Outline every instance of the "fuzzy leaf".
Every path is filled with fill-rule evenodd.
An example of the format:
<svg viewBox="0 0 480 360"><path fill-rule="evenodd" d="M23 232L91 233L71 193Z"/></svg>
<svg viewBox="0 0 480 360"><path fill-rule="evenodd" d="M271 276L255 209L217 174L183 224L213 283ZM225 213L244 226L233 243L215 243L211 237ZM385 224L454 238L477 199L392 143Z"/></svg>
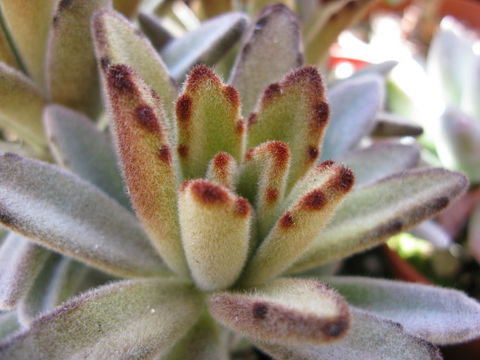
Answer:
<svg viewBox="0 0 480 360"><path fill-rule="evenodd" d="M436 222L432 220L428 220L421 223L410 230L409 233L418 238L424 239L429 242L437 249L448 249L453 242L452 238L443 227Z"/></svg>
<svg viewBox="0 0 480 360"><path fill-rule="evenodd" d="M5 313L0 312L0 341L1 341L6 337L20 328L20 325L18 321L16 312L14 311L10 311L12 312L3 312Z"/></svg>
<svg viewBox="0 0 480 360"><path fill-rule="evenodd" d="M473 255L480 264L480 204L477 204L472 213L469 220L468 231L468 245Z"/></svg>
<svg viewBox="0 0 480 360"><path fill-rule="evenodd" d="M113 127L124 175L131 199L137 214L152 242L170 268L178 274L187 275L188 271L181 244L177 210L178 166L176 157L168 140L168 128L162 108L162 100L143 81L137 73L125 65L111 65L108 70L105 83L108 106L112 115Z"/></svg>
<svg viewBox="0 0 480 360"><path fill-rule="evenodd" d="M267 285L260 286L240 292L218 292L211 295L208 300L208 306L213 317L222 324L246 336L265 341L276 341L289 343L318 344L326 343L340 339L347 333L350 323L350 315L347 303L333 291L320 282L314 280L296 279L277 279Z"/></svg>
<svg viewBox="0 0 480 360"><path fill-rule="evenodd" d="M312 242L322 233L322 229L332 217L334 211L345 196L350 190L354 183L353 173L348 169L332 162L325 162L310 171L294 188L286 201L288 205L287 211L283 213L266 238L256 251L248 265L242 277L242 284L260 284L280 274L299 258Z"/></svg>
<svg viewBox="0 0 480 360"><path fill-rule="evenodd" d="M13 154L0 155L0 223L52 249L80 259L105 271L122 276L153 276L164 270L161 261L155 254L136 219L125 209L105 195L95 187L74 176L63 171L54 166L34 160L25 159Z"/></svg>
<svg viewBox="0 0 480 360"><path fill-rule="evenodd" d="M57 163L70 170L98 187L127 208L130 208L130 202L123 185L120 170L118 166L115 151L108 137L99 131L91 121L84 115L61 106L55 105L48 105L44 112L44 123L51 151Z"/></svg>
<svg viewBox="0 0 480 360"><path fill-rule="evenodd" d="M331 277L324 280L330 285L336 289L345 297L349 304L375 314L380 317L400 323L408 333L418 336L430 342L443 345L468 341L480 336L480 303L459 291L426 285L360 277Z"/></svg>
<svg viewBox="0 0 480 360"><path fill-rule="evenodd" d="M312 67L303 67L288 74L282 82L271 84L265 91L256 109L256 113L252 114L248 120L248 149L269 140L276 140L284 142L289 146L291 153L291 165L287 189L291 187L316 161L320 152L319 148L329 117L329 107L326 101L323 82L317 70Z"/></svg>
<svg viewBox="0 0 480 360"><path fill-rule="evenodd" d="M193 277L198 287L204 290L215 290L229 287L236 281L246 262L249 248L250 227L252 215L252 210L247 200L237 196L226 188L204 180L191 180L183 184L179 200L179 211L183 248Z"/></svg>
<svg viewBox="0 0 480 360"><path fill-rule="evenodd" d="M29 74L38 84L44 84L44 70L47 39L49 30L52 22L54 7L59 0L45 0L41 1L23 0L2 0L0 3L2 15L4 16L7 27L22 61L26 67ZM24 100L25 105L30 102ZM59 1L65 4L66 0Z"/></svg>
<svg viewBox="0 0 480 360"><path fill-rule="evenodd" d="M257 21L251 28L248 37L245 41L233 67L228 83L235 87L240 93L243 115L247 116L253 111L264 89L272 83L280 81L288 72L302 65L303 61L301 50L301 40L299 30L299 25L294 14L285 5L277 4L265 8Z"/></svg>
<svg viewBox="0 0 480 360"><path fill-rule="evenodd" d="M301 360L335 359L342 360L374 359L383 360L442 360L439 350L429 343L421 339L405 333L400 325L391 321L384 320L362 311L351 308L352 316L352 323L350 332L344 339L335 343L318 346L294 345L275 343L255 342L262 350L278 359Z"/></svg>
<svg viewBox="0 0 480 360"><path fill-rule="evenodd" d="M183 37L171 42L161 50L161 55L175 79L181 79L195 65L200 64L213 65L231 49L242 36L248 20L246 16L240 13L232 12L214 18L205 22L197 29L189 32Z"/></svg>
<svg viewBox="0 0 480 360"><path fill-rule="evenodd" d="M379 180L385 177L413 168L417 165L420 158L420 154L419 147L415 145L405 145L395 141L390 143L381 143L372 145L366 148L345 154L340 160L343 164L352 169L356 179L356 186L359 187Z"/></svg>
<svg viewBox="0 0 480 360"><path fill-rule="evenodd" d="M82 292L100 285L111 279L110 277L78 262L66 257L61 256L56 254L52 254L35 280L34 284L18 306L18 317L23 326L29 327L34 319L41 314L49 312L58 305L68 300L72 297Z"/></svg>
<svg viewBox="0 0 480 360"><path fill-rule="evenodd" d="M142 0L113 0L113 7L118 11L122 13L126 16L128 17L132 17L135 15Z"/></svg>
<svg viewBox="0 0 480 360"><path fill-rule="evenodd" d="M174 35L165 27L163 25L159 17L148 13L140 13L138 16L138 20L142 30L151 42L155 49L159 50L163 48L166 44L174 39Z"/></svg>
<svg viewBox="0 0 480 360"><path fill-rule="evenodd" d="M423 132L423 128L420 126L398 115L384 112L381 112L377 115L374 127L372 132L372 136L383 137L391 137L412 136L416 137L421 135Z"/></svg>
<svg viewBox="0 0 480 360"><path fill-rule="evenodd" d="M5 310L10 310L16 307L21 298L26 294L32 285L36 276L40 271L48 257L49 252L43 248L14 233L10 233L0 248L0 309Z"/></svg>
<svg viewBox="0 0 480 360"><path fill-rule="evenodd" d="M207 170L207 163L219 152L229 152L236 161L240 161L244 150L245 129L244 122L240 117L240 101L238 92L232 87L224 85L214 72L205 66L201 65L194 68L188 77L182 94L178 99L176 103L177 125L179 134L178 144L178 151L185 179L203 177Z"/></svg>
<svg viewBox="0 0 480 360"><path fill-rule="evenodd" d="M40 91L32 81L16 70L0 63L0 125L11 130L27 142L38 151L43 150L46 143L43 133L41 118L42 109L46 101Z"/></svg>
<svg viewBox="0 0 480 360"><path fill-rule="evenodd" d="M353 191L341 205L330 223L310 246L298 262L288 272L297 272L327 263L337 259L342 258L377 245L387 238L408 228L434 215L445 208L451 202L465 191L468 186L468 180L462 174L442 169L432 168L423 168L391 176L369 186Z"/></svg>
<svg viewBox="0 0 480 360"><path fill-rule="evenodd" d="M138 359L155 357L168 350L175 341L183 336L196 321L201 305L201 298L193 289L184 284L170 280L151 279L117 282L86 293L68 302L34 321L29 329L8 339L0 347L0 355L3 359L28 358L62 359L75 358L105 359L122 358Z"/></svg>
<svg viewBox="0 0 480 360"><path fill-rule="evenodd" d="M114 11L108 10L103 10L96 13L93 18L92 25L92 32L95 44L96 55L100 66L105 73L110 65L123 64L133 67L154 91L160 96L165 110L169 118L169 126L174 126L174 102L177 96L176 86L170 77L165 65L148 40L137 31L134 26L119 14Z"/></svg>
<svg viewBox="0 0 480 360"><path fill-rule="evenodd" d="M62 0L58 3L53 20L53 25L49 35L46 62L46 74L48 91L51 100L55 102L92 116L96 116L100 109L98 76L93 46L90 33L90 21L93 13L97 10L111 5L111 0Z"/></svg>
<svg viewBox="0 0 480 360"><path fill-rule="evenodd" d="M376 75L366 75L364 76L341 82L331 89L328 96L331 112L331 119L325 135L322 152L322 159L336 159L356 146L364 136L370 132L374 125L375 116L379 110L383 107L384 99L384 86L382 78Z"/></svg>
<svg viewBox="0 0 480 360"><path fill-rule="evenodd" d="M238 172L238 167L237 163L233 157L228 153L220 152L210 161L207 172L207 179L218 184L230 189L230 190L234 190L237 182Z"/></svg>

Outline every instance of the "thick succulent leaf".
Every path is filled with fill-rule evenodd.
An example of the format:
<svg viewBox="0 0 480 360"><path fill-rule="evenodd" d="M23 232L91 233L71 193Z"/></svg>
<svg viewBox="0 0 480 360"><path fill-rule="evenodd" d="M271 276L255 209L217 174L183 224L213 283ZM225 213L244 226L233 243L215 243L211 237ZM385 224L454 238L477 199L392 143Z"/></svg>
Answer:
<svg viewBox="0 0 480 360"><path fill-rule="evenodd" d="M475 208L472 213L469 220L468 231L468 245L473 255L480 264L480 202Z"/></svg>
<svg viewBox="0 0 480 360"><path fill-rule="evenodd" d="M228 82L239 91L242 105L242 112L246 117L253 111L264 89L272 83L280 81L288 72L302 65L303 59L301 51L301 42L299 26L294 14L284 5L277 4L265 8L256 23L252 26L234 65Z"/></svg>
<svg viewBox="0 0 480 360"><path fill-rule="evenodd" d="M186 275L188 271L181 244L177 210L178 168L176 153L172 150L168 137L169 130L162 106L162 101L152 89L146 85L137 73L126 65L111 65L105 78L107 101L112 117L113 127L124 175L131 199L137 214L152 242L170 268L179 274Z"/></svg>
<svg viewBox="0 0 480 360"><path fill-rule="evenodd" d="M159 95L162 100L164 108L170 120L169 125L174 127L174 102L177 96L176 86L170 77L165 65L162 60L148 40L137 31L134 26L119 14L114 11L108 10L103 10L96 13L93 18L92 32L95 44L96 55L100 65L105 73L110 65L124 64L134 68L153 90Z"/></svg>
<svg viewBox="0 0 480 360"><path fill-rule="evenodd" d="M14 311L10 311L12 312L3 312L5 313L0 312L0 341L1 341L6 337L20 328L20 325L18 321L16 312Z"/></svg>
<svg viewBox="0 0 480 360"><path fill-rule="evenodd" d="M1 10L0 13L0 61L6 64L11 67L18 68L19 66L15 54L14 50L13 50L7 34L6 30L4 26L4 21L2 17Z"/></svg>
<svg viewBox="0 0 480 360"><path fill-rule="evenodd" d="M376 113L383 107L384 99L384 85L381 77L372 74L341 82L332 88L329 92L328 97L331 110L331 119L324 140L321 159L336 159L356 146L364 136L370 132L374 125Z"/></svg>
<svg viewBox="0 0 480 360"><path fill-rule="evenodd" d="M289 146L291 154L291 163L287 189L291 187L316 161L320 152L319 148L329 117L329 107L326 100L323 82L316 68L312 67L303 67L288 74L281 83L273 83L266 89L254 113L248 118L248 148L256 146L266 141L275 140L284 142Z"/></svg>
<svg viewBox="0 0 480 360"><path fill-rule="evenodd" d="M226 188L205 180L191 180L183 184L179 200L179 214L183 248L194 280L199 288L210 291L229 287L236 281L242 270L247 259L249 248L250 229L252 214L252 210L247 200L237 196Z"/></svg>
<svg viewBox="0 0 480 360"><path fill-rule="evenodd" d="M223 186L232 190L234 190L236 186L238 178L238 165L233 156L228 153L224 152L220 152L211 160L208 166L207 175L207 179Z"/></svg>
<svg viewBox="0 0 480 360"><path fill-rule="evenodd" d="M50 105L45 108L43 120L51 151L57 163L70 170L86 180L97 186L106 193L126 207L130 209L130 202L123 185L120 170L118 166L115 151L109 138L97 129L95 125L84 115L64 107L56 105Z"/></svg>
<svg viewBox="0 0 480 360"><path fill-rule="evenodd" d="M142 0L113 0L113 7L118 11L122 13L126 16L129 17L133 17L136 13Z"/></svg>
<svg viewBox="0 0 480 360"><path fill-rule="evenodd" d="M409 233L418 238L424 239L429 242L437 249L448 249L453 241L451 236L447 233L445 229L433 220L428 220L421 223L410 230Z"/></svg>
<svg viewBox="0 0 480 360"><path fill-rule="evenodd" d="M182 94L176 102L177 126L179 134L178 144L178 151L185 178L195 178L204 177L207 170L208 162L219 152L229 152L237 162L241 160L245 141L245 128L244 121L240 117L240 100L238 92L233 87L225 85L212 70L202 65L194 68L188 77Z"/></svg>
<svg viewBox="0 0 480 360"><path fill-rule="evenodd" d="M22 61L31 77L39 84L44 84L44 64L48 34L52 21L54 8L57 2L64 3L69 3L65 0L46 0L42 1L22 0L2 0L0 3L2 14L4 16L7 27ZM25 100L25 105L29 102Z"/></svg>
<svg viewBox="0 0 480 360"><path fill-rule="evenodd" d="M244 15L240 13L228 13L214 18L205 22L197 29L189 32L181 38L171 42L161 50L161 55L168 67L172 75L176 79L182 79L187 72L195 65L200 63L208 65L213 65L230 50L241 37L247 24L248 18Z"/></svg>
<svg viewBox="0 0 480 360"><path fill-rule="evenodd" d="M417 165L420 158L420 154L419 147L415 145L408 145L396 142L382 143L372 145L366 148L348 153L341 157L339 161L351 169L355 175L356 181L355 185L358 187L377 181L385 177L413 168Z"/></svg>
<svg viewBox="0 0 480 360"><path fill-rule="evenodd" d="M289 271L296 272L327 263L377 245L387 238L412 226L434 215L446 207L451 202L465 191L468 186L468 180L462 174L442 169L432 168L415 169L386 178L378 182L352 192L339 208L331 222L311 245L302 257Z"/></svg>
<svg viewBox="0 0 480 360"><path fill-rule="evenodd" d="M350 326L350 317L348 305L338 294L317 280L297 279L284 279L275 280L266 285L260 286L240 292L232 292L228 291L213 293L208 300L208 306L213 317L222 324L246 336L265 341L275 341L293 344L322 344L337 340L345 336Z"/></svg>
<svg viewBox="0 0 480 360"><path fill-rule="evenodd" d="M138 20L142 30L151 42L155 49L159 50L165 46L166 44L174 39L174 35L163 25L159 17L152 14L146 13L140 13L138 16Z"/></svg>
<svg viewBox="0 0 480 360"><path fill-rule="evenodd" d="M423 128L420 126L398 115L384 112L380 112L377 116L372 134L372 136L383 137L388 137L415 136L413 137L420 136L423 132Z"/></svg>
<svg viewBox="0 0 480 360"><path fill-rule="evenodd" d="M391 321L381 319L362 311L351 308L352 318L351 330L343 340L330 344L325 344L320 346L294 345L276 343L254 342L264 351L277 359L302 360L334 359L341 360L375 359L382 360L442 360L439 350L429 343L421 339L405 333L400 325Z"/></svg>
<svg viewBox="0 0 480 360"><path fill-rule="evenodd" d="M43 133L41 118L42 114L42 109L46 101L40 91L32 81L16 70L0 63L0 126L8 129L12 131L38 151L43 150L46 142Z"/></svg>
<svg viewBox="0 0 480 360"><path fill-rule="evenodd" d="M93 13L97 10L111 5L111 0L63 0L58 3L53 20L53 25L49 35L46 62L46 77L49 96L52 101L87 114L94 117L100 109L99 84L93 45L90 33L90 21Z"/></svg>
<svg viewBox="0 0 480 360"><path fill-rule="evenodd" d="M7 237L5 241L0 248L0 309L5 310L10 310L16 307L21 298L27 293L44 264L49 254L47 250L12 232Z"/></svg>
<svg viewBox="0 0 480 360"><path fill-rule="evenodd" d="M34 321L29 329L6 340L0 347L0 356L4 359L33 358L42 358L54 360L89 358L93 359L110 358L151 359L168 350L172 343L183 336L196 321L201 307L201 298L195 290L187 285L171 280L149 279L151 280L134 280L114 283L86 293L68 302Z"/></svg>
<svg viewBox="0 0 480 360"><path fill-rule="evenodd" d="M162 360L182 360L189 359L193 357L197 360L225 360L230 359L228 355L227 339L226 332L206 313L204 313L192 329L179 341L175 345L169 353L162 358Z"/></svg>
<svg viewBox="0 0 480 360"><path fill-rule="evenodd" d="M80 259L105 271L122 276L150 276L160 273L164 268L160 259L155 254L137 221L131 213L90 184L51 165L34 160L25 159L13 154L0 155L0 223L52 249Z"/></svg>
<svg viewBox="0 0 480 360"><path fill-rule="evenodd" d="M83 264L66 257L61 256L57 254L52 254L36 278L34 284L18 306L18 317L23 326L29 327L34 319L41 314L49 312L62 303L82 292L100 285L111 279L109 276Z"/></svg>
<svg viewBox="0 0 480 360"><path fill-rule="evenodd" d="M463 171L468 174L471 181L475 183L480 182L480 121L471 117L459 110L454 108L448 108L441 117L439 121L438 134L434 139L436 144L436 149L441 160L445 166Z"/></svg>
<svg viewBox="0 0 480 360"><path fill-rule="evenodd" d="M400 323L407 332L422 338L430 342L443 345L468 341L480 335L480 303L459 291L426 285L360 277L332 277L323 279L342 294L351 305L373 313L380 317Z"/></svg>
<svg viewBox="0 0 480 360"><path fill-rule="evenodd" d="M242 277L242 284L260 284L280 274L299 258L312 242L322 233L322 229L332 217L335 210L354 184L354 177L352 172L348 169L332 162L325 162L313 169L296 185L287 199L287 210L281 216L263 242L256 251L254 256L249 263Z"/></svg>

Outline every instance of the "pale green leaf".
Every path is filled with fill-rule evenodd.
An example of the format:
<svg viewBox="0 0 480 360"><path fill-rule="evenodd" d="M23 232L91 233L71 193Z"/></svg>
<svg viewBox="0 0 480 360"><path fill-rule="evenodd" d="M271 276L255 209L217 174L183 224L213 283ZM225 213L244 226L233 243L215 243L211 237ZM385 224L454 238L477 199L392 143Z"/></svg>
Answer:
<svg viewBox="0 0 480 360"><path fill-rule="evenodd" d="M19 64L17 62L16 55L14 49L12 49L12 45L9 40L10 40L5 27L4 21L0 10L0 61L6 64L11 67L19 68Z"/></svg>
<svg viewBox="0 0 480 360"><path fill-rule="evenodd" d="M441 211L468 188L468 181L464 175L446 170L434 168L423 168L408 171L401 174L393 175L369 186L352 191L339 208L329 225L324 229L319 237L314 241L301 258L289 271L296 272L327 263L340 258L346 257L379 244L390 236L407 229Z"/></svg>
<svg viewBox="0 0 480 360"><path fill-rule="evenodd" d="M383 107L384 99L384 86L382 78L377 75L371 74L349 80L342 82L331 88L328 94L329 103L331 110L331 119L325 135L321 159L335 159L352 149L359 143L363 136L367 135L373 128L376 114Z"/></svg>
<svg viewBox="0 0 480 360"><path fill-rule="evenodd" d="M303 59L301 51L301 40L299 30L299 25L294 14L284 5L278 4L265 8L256 23L252 26L233 67L228 83L235 87L240 93L243 115L247 116L253 111L265 88L272 83L280 81L290 71L302 65Z"/></svg>
<svg viewBox="0 0 480 360"><path fill-rule="evenodd" d="M130 208L130 202L123 184L114 148L106 134L100 132L90 120L82 114L58 105L48 105L44 112L44 119L45 131L48 137L49 145L57 163L70 170L98 187L127 208Z"/></svg>
<svg viewBox="0 0 480 360"><path fill-rule="evenodd" d="M18 303L21 299L29 290L48 257L49 253L47 250L12 232L7 237L5 241L0 248L0 309L5 310L10 310L16 307Z"/></svg>
<svg viewBox="0 0 480 360"><path fill-rule="evenodd" d="M433 343L442 345L465 342L480 336L480 303L459 291L426 285L386 280L357 277L332 277L323 279L345 297L349 304L375 314L377 316L400 323L406 332L419 337Z"/></svg>
<svg viewBox="0 0 480 360"><path fill-rule="evenodd" d="M0 341L2 340L6 337L20 328L20 325L17 318L17 315L15 311L10 311L12 312L0 312Z"/></svg>
<svg viewBox="0 0 480 360"><path fill-rule="evenodd" d="M0 157L0 221L8 227L52 249L80 259L105 271L122 276L152 276L164 270L161 260L156 255L137 221L131 213L90 184L54 166L34 160L25 159L13 154L6 154Z"/></svg>
<svg viewBox="0 0 480 360"><path fill-rule="evenodd" d="M350 326L350 315L347 303L332 290L320 282L314 280L300 279L284 279L275 279L268 284L239 292L219 292L211 294L208 300L208 306L213 317L222 324L246 336L265 341L276 341L294 344L320 344L335 341L346 335Z"/></svg>
<svg viewBox="0 0 480 360"><path fill-rule="evenodd" d="M29 329L7 339L0 347L0 357L6 360L24 358L30 358L55 360L74 359L149 359L154 358L168 350L176 340L182 337L196 321L202 304L199 294L192 288L185 284L170 280L135 280L114 283L86 293L58 307L51 312L35 320Z"/></svg>
<svg viewBox="0 0 480 360"><path fill-rule="evenodd" d="M213 65L234 46L237 41L239 41L247 24L248 17L240 13L228 13L211 19L203 23L199 28L189 32L181 38L171 42L161 50L161 55L175 79L181 79L195 65L200 64Z"/></svg>

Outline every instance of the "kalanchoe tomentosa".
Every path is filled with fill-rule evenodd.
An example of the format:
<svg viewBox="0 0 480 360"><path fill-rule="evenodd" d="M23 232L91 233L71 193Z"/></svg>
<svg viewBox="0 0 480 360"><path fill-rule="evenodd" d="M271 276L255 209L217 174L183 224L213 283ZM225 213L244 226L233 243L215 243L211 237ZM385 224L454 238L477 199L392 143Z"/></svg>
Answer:
<svg viewBox="0 0 480 360"><path fill-rule="evenodd" d="M314 67L299 67L266 88L250 114L241 114L241 99L250 91L245 77L254 78L252 59L260 60L262 49L252 41L242 49L231 78L231 84L244 84L239 93L233 86L225 85L211 69L200 65L191 71L178 97L160 58L126 21L112 11L102 10L93 18L93 35L115 139L125 179L135 211L143 228L129 211L93 185L51 165L10 154L0 156L0 222L46 246L76 258L113 275L136 279L116 282L94 289L37 318L29 328L6 339L0 346L2 359L41 358L228 359L229 344L227 336L232 329L278 359L367 358L404 359L437 359L441 357L433 345L463 341L479 335L480 305L457 291L371 279L334 277L304 279L292 275L352 254L369 247L439 211L463 191L467 184L463 175L440 169L420 169L397 174L354 190L354 171L332 160L319 161L322 139L328 123L329 109L321 77ZM52 118L73 113L55 106L49 109ZM299 54L294 53L289 69L298 66ZM327 143L340 134L333 123L331 134ZM131 45L144 52L130 56ZM258 82L252 81L251 91L259 91ZM167 103L177 96L174 108Z"/></svg>

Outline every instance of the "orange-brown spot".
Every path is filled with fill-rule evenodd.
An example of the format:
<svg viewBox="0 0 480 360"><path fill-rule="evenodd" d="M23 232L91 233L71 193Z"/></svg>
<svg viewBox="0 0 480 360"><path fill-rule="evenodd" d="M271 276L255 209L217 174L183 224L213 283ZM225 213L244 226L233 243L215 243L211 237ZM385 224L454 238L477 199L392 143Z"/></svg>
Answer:
<svg viewBox="0 0 480 360"><path fill-rule="evenodd" d="M101 68L103 71L107 71L108 67L109 67L110 63L111 62L109 57L108 56L104 56L100 58L100 64Z"/></svg>
<svg viewBox="0 0 480 360"><path fill-rule="evenodd" d="M280 84L276 83L273 83L269 85L265 90L262 97L262 103L268 102L270 101L281 94L281 88Z"/></svg>
<svg viewBox="0 0 480 360"><path fill-rule="evenodd" d="M288 145L282 142L278 141L272 141L267 144L267 148L268 150L273 156L277 164L277 166L279 166L283 167L286 163L290 157L290 153Z"/></svg>
<svg viewBox="0 0 480 360"><path fill-rule="evenodd" d="M305 196L301 201L301 205L304 209L309 210L319 210L323 208L327 202L326 196L325 195L321 190L317 189L312 191L306 195Z"/></svg>
<svg viewBox="0 0 480 360"><path fill-rule="evenodd" d="M280 218L279 225L282 228L289 228L293 226L294 224L294 220L292 215L288 212L287 212Z"/></svg>
<svg viewBox="0 0 480 360"><path fill-rule="evenodd" d="M191 117L192 107L192 100L190 96L185 94L178 98L178 99L176 103L176 112L177 118L180 123L180 124L184 125L188 123Z"/></svg>
<svg viewBox="0 0 480 360"><path fill-rule="evenodd" d="M329 105L325 102L321 102L314 106L314 111L312 119L312 128L317 131L323 129L326 125L328 121L330 113Z"/></svg>
<svg viewBox="0 0 480 360"><path fill-rule="evenodd" d="M338 172L333 181L333 182L332 186L336 189L340 191L345 192L349 191L353 186L355 181L355 177L352 171L348 168L341 166Z"/></svg>
<svg viewBox="0 0 480 360"><path fill-rule="evenodd" d="M235 127L236 133L240 135L245 131L245 124L243 120L242 119L238 119L235 125Z"/></svg>
<svg viewBox="0 0 480 360"><path fill-rule="evenodd" d="M184 191L190 184L193 180L189 180L185 181L181 184L180 189L180 191Z"/></svg>
<svg viewBox="0 0 480 360"><path fill-rule="evenodd" d="M305 83L303 82L309 83L314 86L317 90L323 91L323 82L321 77L316 68L312 66L305 66L295 70L288 74L283 83L283 85L292 85L296 83ZM320 94L315 94L316 97Z"/></svg>
<svg viewBox="0 0 480 360"><path fill-rule="evenodd" d="M132 80L132 70L128 66L119 64L120 65L113 65L109 68L108 75L108 83L110 87L121 93L132 93L136 92L135 85Z"/></svg>
<svg viewBox="0 0 480 360"><path fill-rule="evenodd" d="M277 201L279 196L279 192L277 189L273 188L268 188L266 191L265 198L267 203L270 204L271 204Z"/></svg>
<svg viewBox="0 0 480 360"><path fill-rule="evenodd" d="M187 79L186 88L185 92L192 92L199 88L198 87L207 82L211 82L216 86L221 86L221 82L220 80L213 70L208 67L204 65L198 65L191 71Z"/></svg>
<svg viewBox="0 0 480 360"><path fill-rule="evenodd" d="M254 303L252 309L252 314L254 319L262 320L265 319L268 313L269 309L267 304L258 302L259 303Z"/></svg>
<svg viewBox="0 0 480 360"><path fill-rule="evenodd" d="M214 166L221 169L227 167L231 160L231 156L227 153L223 152L218 154L214 157Z"/></svg>
<svg viewBox="0 0 480 360"><path fill-rule="evenodd" d="M156 115L153 109L149 105L143 104L139 104L134 110L134 114L137 121L140 125L149 131L154 132L160 132L160 126Z"/></svg>
<svg viewBox="0 0 480 360"><path fill-rule="evenodd" d="M256 113L251 113L248 118L247 121L247 125L249 128L256 123L257 115Z"/></svg>
<svg viewBox="0 0 480 360"><path fill-rule="evenodd" d="M193 181L190 187L192 192L199 201L205 204L214 204L225 203L228 201L229 195L224 189L217 185L203 180L199 180L197 181Z"/></svg>
<svg viewBox="0 0 480 360"><path fill-rule="evenodd" d="M237 90L232 86L227 86L224 88L224 92L228 100L232 106L232 107L237 108L240 106L240 96Z"/></svg>
<svg viewBox="0 0 480 360"><path fill-rule="evenodd" d="M346 331L348 329L349 325L348 317L345 317L333 322L326 323L323 327L322 329L325 334L330 337L335 338L336 338Z"/></svg>
<svg viewBox="0 0 480 360"><path fill-rule="evenodd" d="M255 152L255 148L254 147L249 149L248 149L245 154L244 157L246 161L248 161L252 160L254 152Z"/></svg>
<svg viewBox="0 0 480 360"><path fill-rule="evenodd" d="M235 213L239 215L240 216L246 216L249 214L250 210L250 205L248 201L245 199L240 197L236 199L235 206Z"/></svg>
<svg viewBox="0 0 480 360"><path fill-rule="evenodd" d="M335 165L336 163L332 160L326 160L322 162L316 167L319 169L326 169L331 167Z"/></svg>
<svg viewBox="0 0 480 360"><path fill-rule="evenodd" d="M345 6L345 8L346 8L351 11L357 8L357 1L353 0L349 1Z"/></svg>
<svg viewBox="0 0 480 360"><path fill-rule="evenodd" d="M184 144L180 144L177 148L177 151L181 158L187 158L189 153L189 148L188 146Z"/></svg>
<svg viewBox="0 0 480 360"><path fill-rule="evenodd" d="M319 152L318 148L314 146L310 146L308 149L308 155L309 161L313 161L316 160L319 154Z"/></svg>
<svg viewBox="0 0 480 360"><path fill-rule="evenodd" d="M170 148L166 145L162 145L164 146L161 146L158 152L159 159L168 164L172 163L171 162L172 156L171 157L171 152Z"/></svg>

